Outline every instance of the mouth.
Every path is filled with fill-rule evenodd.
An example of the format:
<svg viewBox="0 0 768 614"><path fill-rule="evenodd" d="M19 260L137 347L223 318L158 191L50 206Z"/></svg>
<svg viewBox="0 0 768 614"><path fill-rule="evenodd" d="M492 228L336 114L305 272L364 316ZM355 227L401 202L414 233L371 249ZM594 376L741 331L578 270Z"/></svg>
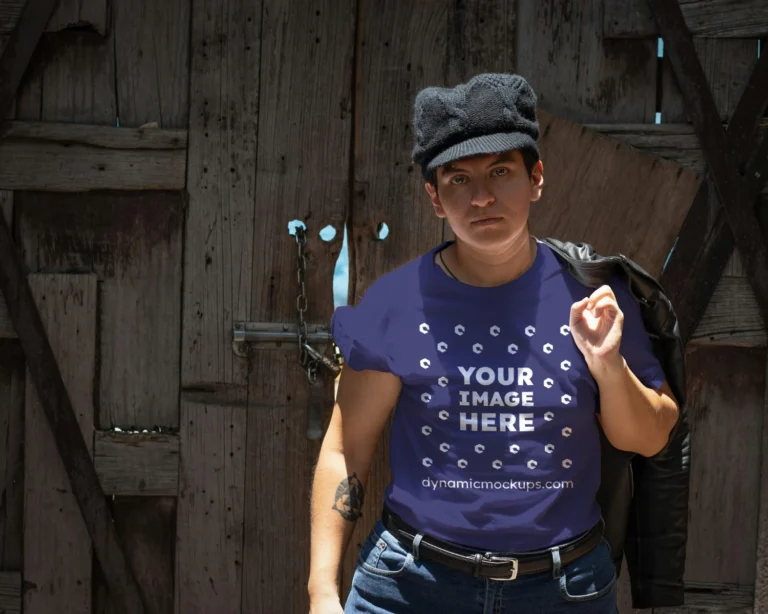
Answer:
<svg viewBox="0 0 768 614"><path fill-rule="evenodd" d="M472 221L472 225L482 226L494 224L500 222L504 218L498 217L487 217L476 220Z"/></svg>

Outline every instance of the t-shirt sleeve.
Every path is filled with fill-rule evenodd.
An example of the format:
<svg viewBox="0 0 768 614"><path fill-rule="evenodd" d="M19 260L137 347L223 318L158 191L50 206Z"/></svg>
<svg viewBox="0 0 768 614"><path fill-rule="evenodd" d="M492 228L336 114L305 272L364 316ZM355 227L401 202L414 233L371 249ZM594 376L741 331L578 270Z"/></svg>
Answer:
<svg viewBox="0 0 768 614"><path fill-rule="evenodd" d="M647 331L643 323L640 305L630 292L626 278L614 280L611 285L620 308L624 315L624 324L620 351L630 369L641 382L648 388L659 389L665 380L665 374L661 364L653 352L651 341Z"/></svg>
<svg viewBox="0 0 768 614"><path fill-rule="evenodd" d="M368 370L391 372L387 339L387 331L389 320L389 309L386 297L377 283L373 283L357 306L344 306L336 309L331 320L331 334L343 357L345 364L355 371Z"/></svg>

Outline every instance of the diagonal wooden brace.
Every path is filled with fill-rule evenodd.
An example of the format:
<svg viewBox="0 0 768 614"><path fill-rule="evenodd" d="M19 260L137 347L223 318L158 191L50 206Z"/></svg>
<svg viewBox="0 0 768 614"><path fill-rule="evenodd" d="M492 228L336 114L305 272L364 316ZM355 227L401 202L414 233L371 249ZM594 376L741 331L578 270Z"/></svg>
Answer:
<svg viewBox="0 0 768 614"><path fill-rule="evenodd" d="M710 300L721 275L734 249L734 238L709 174L702 184L679 233L676 245L661 277L661 281L678 312L681 336L686 343L694 332ZM763 111L768 104L768 54L763 54L755 67L728 127L727 134L732 150L740 153L739 166L743 167L748 160L746 177L750 180L749 192L754 195L753 203L768 177L768 136L761 141L757 153L752 153Z"/></svg>
<svg viewBox="0 0 768 614"><path fill-rule="evenodd" d="M678 3L667 0L648 0L665 43L665 50L669 57L692 120L694 128L701 144L710 174L738 250L754 291L764 323L768 328L768 252L752 205L757 194L754 188L764 180L764 172L758 176L744 177L738 173L737 154L720 121L719 115L705 75ZM763 83L757 82L757 88L764 87ZM764 66L761 61L756 71Z"/></svg>
<svg viewBox="0 0 768 614"><path fill-rule="evenodd" d="M93 544L93 549L109 588L114 608L123 614L143 614L145 609L138 586L129 567L104 494L85 442L27 279L23 264L4 216L0 214L0 290L5 299L10 317L26 359L30 376L37 390L39 399L55 439L56 445ZM0 121L5 118L33 52L56 5L56 0L28 0L0 60Z"/></svg>

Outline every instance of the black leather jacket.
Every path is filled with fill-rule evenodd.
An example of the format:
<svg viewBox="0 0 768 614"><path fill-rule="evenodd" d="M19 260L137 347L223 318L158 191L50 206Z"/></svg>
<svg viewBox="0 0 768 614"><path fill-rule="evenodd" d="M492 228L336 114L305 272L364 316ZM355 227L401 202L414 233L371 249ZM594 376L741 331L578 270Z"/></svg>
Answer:
<svg viewBox="0 0 768 614"><path fill-rule="evenodd" d="M656 280L639 266L624 256L599 257L590 245L566 243L551 239L544 239L579 282L589 287L598 288L619 273L626 276L632 294L640 305L644 324L652 342L654 352L663 367L669 384L680 406L679 418L666 446L661 452L650 458L616 450L602 434L602 474L598 498L605 523L605 536L611 547L618 571L624 553L629 568L633 608L644 608L682 605L687 532L690 455L689 430L686 413L686 391L684 350L675 313L669 300Z"/></svg>

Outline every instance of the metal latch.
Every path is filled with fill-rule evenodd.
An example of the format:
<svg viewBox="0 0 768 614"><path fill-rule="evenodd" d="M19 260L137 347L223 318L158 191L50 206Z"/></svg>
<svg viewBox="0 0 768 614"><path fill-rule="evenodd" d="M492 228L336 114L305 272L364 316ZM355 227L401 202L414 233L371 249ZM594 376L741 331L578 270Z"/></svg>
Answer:
<svg viewBox="0 0 768 614"><path fill-rule="evenodd" d="M244 358L248 356L248 347L255 349L282 349L294 347L297 340L298 324L293 324L265 322L234 322L232 344L233 350L236 355ZM307 325L307 343L323 346L333 342L328 325Z"/></svg>

